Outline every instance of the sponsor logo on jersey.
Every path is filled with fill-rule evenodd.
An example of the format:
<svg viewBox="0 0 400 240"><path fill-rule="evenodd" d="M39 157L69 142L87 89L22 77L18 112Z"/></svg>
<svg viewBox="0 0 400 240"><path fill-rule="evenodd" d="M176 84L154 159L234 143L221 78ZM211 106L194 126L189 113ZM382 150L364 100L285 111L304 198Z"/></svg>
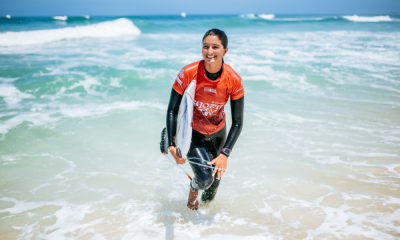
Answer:
<svg viewBox="0 0 400 240"><path fill-rule="evenodd" d="M207 87L205 87L204 90L205 92L216 93L217 93L216 89L211 88Z"/></svg>
<svg viewBox="0 0 400 240"><path fill-rule="evenodd" d="M210 116L215 115L222 107L223 109L224 104L213 104L205 103L198 101L195 100L195 106L202 112L204 116Z"/></svg>
<svg viewBox="0 0 400 240"><path fill-rule="evenodd" d="M182 81L180 79L178 75L175 80L181 85L182 85Z"/></svg>
<svg viewBox="0 0 400 240"><path fill-rule="evenodd" d="M242 86L239 90L235 91L235 93L240 91L244 89L244 86Z"/></svg>
<svg viewBox="0 0 400 240"><path fill-rule="evenodd" d="M178 73L179 78L183 78L184 74L184 70L182 69L179 73L179 75Z"/></svg>
<svg viewBox="0 0 400 240"><path fill-rule="evenodd" d="M182 80L180 79L183 79L184 73L184 69L182 69L179 73L175 80L181 85L182 85Z"/></svg>

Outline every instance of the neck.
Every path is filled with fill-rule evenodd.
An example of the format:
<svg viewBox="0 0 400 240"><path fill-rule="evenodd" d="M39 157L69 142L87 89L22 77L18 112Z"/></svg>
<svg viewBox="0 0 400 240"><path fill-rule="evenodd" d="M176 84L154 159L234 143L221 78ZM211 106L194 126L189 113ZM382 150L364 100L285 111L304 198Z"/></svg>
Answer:
<svg viewBox="0 0 400 240"><path fill-rule="evenodd" d="M221 69L222 65L222 61L218 62L214 62L210 63L204 62L205 70L206 68L207 72L211 73L215 73L219 71Z"/></svg>

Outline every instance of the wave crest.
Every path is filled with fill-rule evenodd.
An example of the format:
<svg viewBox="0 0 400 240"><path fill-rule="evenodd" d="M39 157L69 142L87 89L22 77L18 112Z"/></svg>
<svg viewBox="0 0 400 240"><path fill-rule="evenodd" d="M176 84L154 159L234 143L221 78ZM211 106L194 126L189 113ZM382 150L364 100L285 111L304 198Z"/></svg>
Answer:
<svg viewBox="0 0 400 240"><path fill-rule="evenodd" d="M381 16L364 17L362 16L354 15L352 16L343 16L343 18L351 21L360 22L372 22L389 21L393 21L393 20L389 15Z"/></svg>
<svg viewBox="0 0 400 240"><path fill-rule="evenodd" d="M40 44L67 39L92 38L96 38L115 37L125 35L131 35L135 36L141 34L140 29L135 26L131 21L125 18L121 18L113 21L109 21L87 26L68 27L66 28L45 30L10 32L0 33L0 46L8 46L27 45Z"/></svg>
<svg viewBox="0 0 400 240"><path fill-rule="evenodd" d="M258 17L266 20L271 20L275 18L275 15L273 14L259 14Z"/></svg>
<svg viewBox="0 0 400 240"><path fill-rule="evenodd" d="M65 21L69 18L66 16L54 16L53 19L58 20Z"/></svg>

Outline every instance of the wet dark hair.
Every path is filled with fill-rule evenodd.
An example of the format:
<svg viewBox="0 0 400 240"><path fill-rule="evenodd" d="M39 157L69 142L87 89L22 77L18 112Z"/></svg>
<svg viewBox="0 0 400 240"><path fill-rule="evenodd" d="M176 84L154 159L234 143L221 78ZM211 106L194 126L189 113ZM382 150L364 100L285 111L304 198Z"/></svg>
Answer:
<svg viewBox="0 0 400 240"><path fill-rule="evenodd" d="M225 50L226 49L228 45L228 38L224 31L223 31L219 29L209 29L205 34L203 38L203 42L205 38L210 35L217 36L222 43L222 44Z"/></svg>

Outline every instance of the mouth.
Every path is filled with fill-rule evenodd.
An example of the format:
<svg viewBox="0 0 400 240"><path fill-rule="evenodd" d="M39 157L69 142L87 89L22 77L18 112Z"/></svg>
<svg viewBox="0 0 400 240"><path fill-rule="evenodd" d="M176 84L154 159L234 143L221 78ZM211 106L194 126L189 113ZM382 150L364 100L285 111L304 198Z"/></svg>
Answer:
<svg viewBox="0 0 400 240"><path fill-rule="evenodd" d="M205 56L208 57L206 58L210 60L215 58L215 56L207 56L209 55Z"/></svg>

